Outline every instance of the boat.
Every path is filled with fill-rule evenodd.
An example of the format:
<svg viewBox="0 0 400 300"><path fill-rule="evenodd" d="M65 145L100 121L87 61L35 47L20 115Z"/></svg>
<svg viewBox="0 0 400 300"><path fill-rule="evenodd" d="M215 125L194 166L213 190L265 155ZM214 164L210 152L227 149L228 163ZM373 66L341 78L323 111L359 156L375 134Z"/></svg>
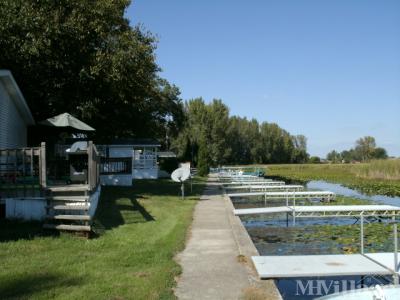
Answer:
<svg viewBox="0 0 400 300"><path fill-rule="evenodd" d="M320 297L315 300L396 300L400 299L400 285L388 285L384 286L380 285L375 285L377 286L354 290L336 293L321 297Z"/></svg>

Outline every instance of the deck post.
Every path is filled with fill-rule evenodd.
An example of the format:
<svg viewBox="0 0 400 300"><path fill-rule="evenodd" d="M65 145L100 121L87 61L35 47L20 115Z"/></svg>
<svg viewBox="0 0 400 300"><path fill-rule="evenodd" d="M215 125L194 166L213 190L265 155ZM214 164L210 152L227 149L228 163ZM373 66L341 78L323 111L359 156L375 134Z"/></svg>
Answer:
<svg viewBox="0 0 400 300"><path fill-rule="evenodd" d="M88 175L87 182L90 190L91 192L94 184L93 179L93 167L94 169L93 160L93 142L89 140L88 145L87 151L88 157L88 172L87 177Z"/></svg>
<svg viewBox="0 0 400 300"><path fill-rule="evenodd" d="M292 221L293 226L297 225L296 224L296 221L295 210L293 210L292 213L293 220Z"/></svg>
<svg viewBox="0 0 400 300"><path fill-rule="evenodd" d="M40 184L41 188L46 188L47 186L47 178L46 169L47 171L46 164L46 151L45 142L42 142L40 147L39 164L40 180Z"/></svg>
<svg viewBox="0 0 400 300"><path fill-rule="evenodd" d="M398 286L399 282L398 267L398 239L396 218L394 214L392 217L393 225L394 247L394 269L395 273L393 275L393 283Z"/></svg>
<svg viewBox="0 0 400 300"><path fill-rule="evenodd" d="M360 246L361 254L364 254L364 216L362 211L360 214Z"/></svg>
<svg viewBox="0 0 400 300"><path fill-rule="evenodd" d="M23 178L23 195L25 199L26 196L26 173L25 175L26 170L25 163L26 165L25 154L25 147L22 152L22 164L23 168L22 172Z"/></svg>

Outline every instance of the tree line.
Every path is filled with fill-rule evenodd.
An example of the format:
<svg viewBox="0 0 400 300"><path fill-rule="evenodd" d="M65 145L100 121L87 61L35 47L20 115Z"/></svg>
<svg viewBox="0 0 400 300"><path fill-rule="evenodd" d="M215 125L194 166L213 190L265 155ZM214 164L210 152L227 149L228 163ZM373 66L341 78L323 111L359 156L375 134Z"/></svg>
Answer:
<svg viewBox="0 0 400 300"><path fill-rule="evenodd" d="M372 159L384 159L388 158L386 149L381 147L377 147L376 142L374 137L370 136L366 136L357 140L354 148L340 152L334 150L328 153L326 159L330 161L335 163L340 162L344 162L348 163L354 161L360 161L364 162L369 161Z"/></svg>
<svg viewBox="0 0 400 300"><path fill-rule="evenodd" d="M256 120L229 115L229 108L220 100L215 99L208 105L201 97L187 101L184 106L184 125L182 130L171 143L171 147L182 159L192 161L198 168L200 173L206 173L210 166L217 166L221 164L254 164L277 163L302 163L308 161L307 144L306 136L300 135L294 136L274 123L264 122L260 123Z"/></svg>

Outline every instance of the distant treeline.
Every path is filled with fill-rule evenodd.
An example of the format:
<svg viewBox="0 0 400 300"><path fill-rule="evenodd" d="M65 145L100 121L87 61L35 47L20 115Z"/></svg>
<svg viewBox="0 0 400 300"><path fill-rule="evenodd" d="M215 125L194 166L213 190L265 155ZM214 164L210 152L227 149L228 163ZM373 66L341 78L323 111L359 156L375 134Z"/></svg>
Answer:
<svg viewBox="0 0 400 300"><path fill-rule="evenodd" d="M346 162L346 163L354 161L369 161L373 159L384 159L388 158L386 149L381 147L377 147L376 142L374 137L370 136L366 136L357 140L354 148L340 152L334 150L328 153L326 159L332 162Z"/></svg>
<svg viewBox="0 0 400 300"><path fill-rule="evenodd" d="M294 136L274 123L260 123L254 119L249 120L245 118L229 115L229 108L220 100L213 100L210 104L206 104L200 97L186 102L184 106L184 126L180 133L172 142L171 148L176 151L179 157L183 159L193 161L201 171L206 172L209 166L216 166L221 164L284 163L302 163L308 160L306 136L300 135Z"/></svg>

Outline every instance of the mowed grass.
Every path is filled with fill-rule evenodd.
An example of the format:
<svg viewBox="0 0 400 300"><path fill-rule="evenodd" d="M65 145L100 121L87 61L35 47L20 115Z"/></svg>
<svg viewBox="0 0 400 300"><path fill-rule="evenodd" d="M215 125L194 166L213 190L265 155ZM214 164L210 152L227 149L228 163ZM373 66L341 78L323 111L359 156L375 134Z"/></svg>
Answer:
<svg viewBox="0 0 400 300"><path fill-rule="evenodd" d="M300 181L319 180L324 180L328 182L340 183L351 188L357 189L368 194L379 194L391 196L400 196L400 180L395 175L400 169L400 165L398 160L389 160L382 162L375 162L360 164L297 164L275 165L268 165L266 174L270 176L276 176L288 180Z"/></svg>
<svg viewBox="0 0 400 300"><path fill-rule="evenodd" d="M1 221L0 226L0 299L161 299L174 299L173 290L175 283L175 277L179 275L181 270L179 266L174 260L174 255L183 249L187 231L191 223L194 206L202 191L205 183L204 179L195 179L192 194L188 184L186 189L188 196L183 202L179 196L180 185L167 180L147 181L135 181L134 187L108 187L103 190L95 221L97 237L88 240L84 238L65 233L58 236L48 236L41 228L41 224L37 222L19 222Z"/></svg>

